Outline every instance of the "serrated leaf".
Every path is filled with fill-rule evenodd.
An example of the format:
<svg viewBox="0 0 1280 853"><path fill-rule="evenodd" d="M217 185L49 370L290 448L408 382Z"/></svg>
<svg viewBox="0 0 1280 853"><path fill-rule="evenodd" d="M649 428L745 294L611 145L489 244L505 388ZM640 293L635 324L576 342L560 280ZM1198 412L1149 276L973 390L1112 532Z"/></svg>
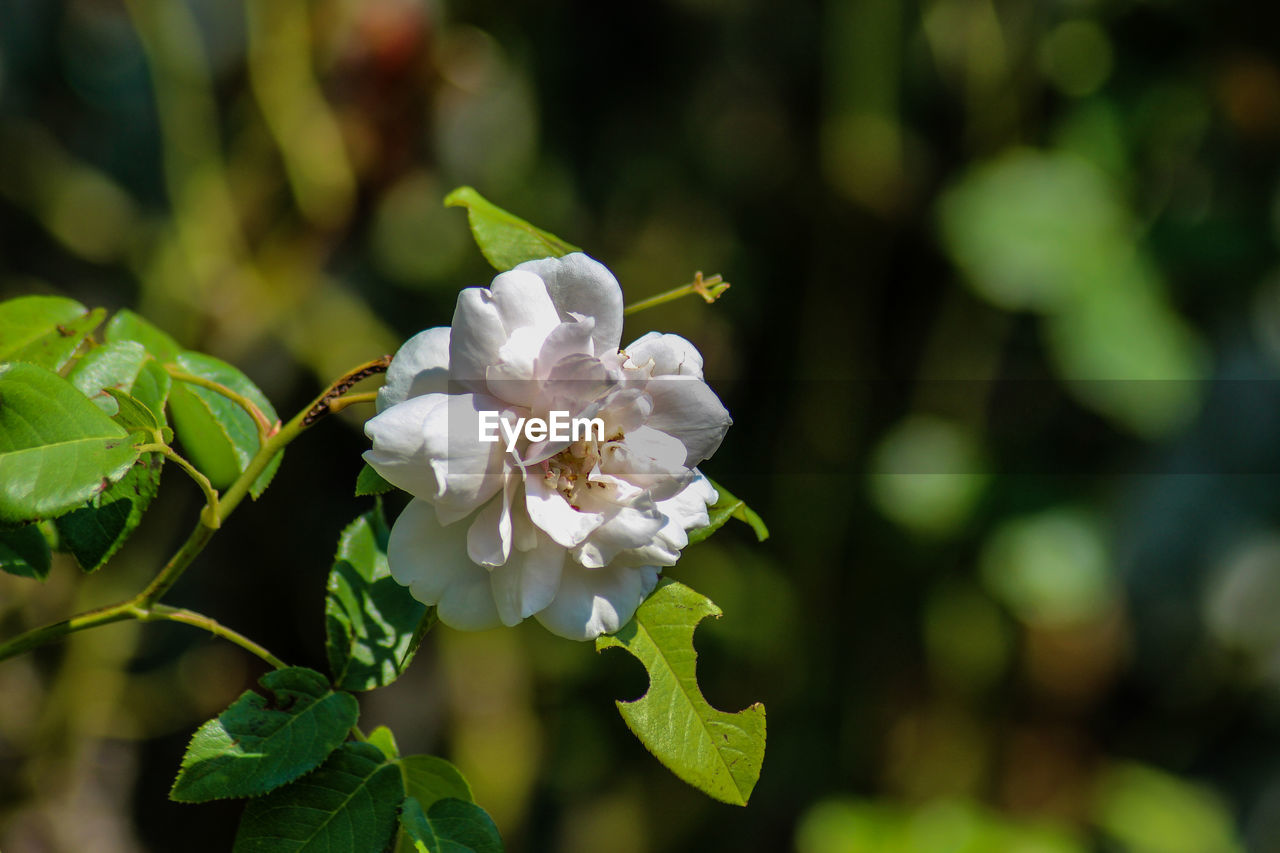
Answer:
<svg viewBox="0 0 1280 853"><path fill-rule="evenodd" d="M71 553L85 572L94 572L107 562L124 544L136 528L158 492L165 457L157 453L143 454L123 478L83 506L54 520L61 542L61 549Z"/></svg>
<svg viewBox="0 0 1280 853"><path fill-rule="evenodd" d="M392 491L395 487L387 481L374 469L366 463L358 474L354 495L358 497L380 495Z"/></svg>
<svg viewBox="0 0 1280 853"><path fill-rule="evenodd" d="M273 698L248 690L220 715L201 726L192 738L169 797L179 802L200 802L222 798L259 796L292 781L317 767L341 744L358 717L358 704L352 695L332 690L322 673L297 666L267 673L258 682Z"/></svg>
<svg viewBox="0 0 1280 853"><path fill-rule="evenodd" d="M104 388L104 393L113 399L117 406L117 412L111 417L129 432L141 431L145 434L148 441L153 440L156 433L160 431L161 425L155 414L146 404L129 394L112 387Z"/></svg>
<svg viewBox="0 0 1280 853"><path fill-rule="evenodd" d="M182 350L174 339L154 325L133 312L128 310L120 310L107 324L104 331L104 339L109 342L133 341L141 344L156 358L162 362L172 362Z"/></svg>
<svg viewBox="0 0 1280 853"><path fill-rule="evenodd" d="M444 200L445 207L462 207L466 209L472 234L484 257L499 271L508 270L523 262L553 256L558 257L582 250L575 246L494 205L468 185L453 190Z"/></svg>
<svg viewBox="0 0 1280 853"><path fill-rule="evenodd" d="M381 851L390 844L396 830L398 811L404 795L400 774L375 746L359 742L343 744L316 771L247 805L234 843L233 853L337 853L341 851Z"/></svg>
<svg viewBox="0 0 1280 853"><path fill-rule="evenodd" d="M246 469L260 447L257 423L239 404L214 390L177 380L170 393L170 407L176 432L193 464L210 479L215 488L225 489ZM176 355L175 364L184 372L218 383L247 398L259 408L269 423L276 423L278 416L266 397L251 380L235 367L211 356L188 351ZM266 489L279 466L284 451L275 456L250 489L250 493L255 499Z"/></svg>
<svg viewBox="0 0 1280 853"><path fill-rule="evenodd" d="M0 362L29 362L55 370L66 364L86 337L100 324L106 312L102 309L89 310L75 300L53 296L26 296L0 303Z"/></svg>
<svg viewBox="0 0 1280 853"><path fill-rule="evenodd" d="M759 702L738 713L717 711L704 699L696 680L697 655L692 643L695 626L708 615L721 616L721 611L711 600L678 582L665 580L637 610L634 618L615 634L598 637L595 648L622 647L640 660L650 675L650 689L638 700L616 703L632 733L675 775L720 801L745 806L759 777L765 749L765 708Z"/></svg>
<svg viewBox="0 0 1280 853"><path fill-rule="evenodd" d="M762 518L741 500L717 483L711 481L712 486L718 491L718 500L708 509L710 521L707 525L688 531L689 545L703 541L726 523L731 518L735 518L749 525L756 535L758 541L764 542L769 537L769 532Z"/></svg>
<svg viewBox="0 0 1280 853"><path fill-rule="evenodd" d="M132 341L121 341L102 345L91 350L78 360L66 376L70 382L110 416L118 411L115 402L106 392L107 387L127 392L134 385L143 366L149 356L142 344Z"/></svg>
<svg viewBox="0 0 1280 853"><path fill-rule="evenodd" d="M153 359L144 363L131 387L127 389L135 398L143 403L153 412L164 431L168 432L165 410L172 387L172 379L158 362ZM166 442L172 440L172 435L167 435Z"/></svg>
<svg viewBox="0 0 1280 853"><path fill-rule="evenodd" d="M441 799L426 810L412 797L407 797L401 807L400 820L406 839L413 845L406 849L429 853L502 853L503 848L501 837L491 818L483 809L473 803L457 799Z"/></svg>
<svg viewBox="0 0 1280 853"><path fill-rule="evenodd" d="M16 576L42 580L47 579L51 566L51 554L48 542L35 523L10 530L0 530L0 570Z"/></svg>
<svg viewBox="0 0 1280 853"><path fill-rule="evenodd" d="M386 550L389 531L380 505L355 520L341 534L334 563L328 578L326 602L326 650L335 685L350 690L367 690L391 684L411 662L425 627L434 621L434 611L412 597L408 589L392 579L387 561Z"/></svg>
<svg viewBox="0 0 1280 853"><path fill-rule="evenodd" d="M15 524L55 517L75 508L125 475L139 454L126 432L65 379L41 367L24 363L0 365L0 523Z"/></svg>

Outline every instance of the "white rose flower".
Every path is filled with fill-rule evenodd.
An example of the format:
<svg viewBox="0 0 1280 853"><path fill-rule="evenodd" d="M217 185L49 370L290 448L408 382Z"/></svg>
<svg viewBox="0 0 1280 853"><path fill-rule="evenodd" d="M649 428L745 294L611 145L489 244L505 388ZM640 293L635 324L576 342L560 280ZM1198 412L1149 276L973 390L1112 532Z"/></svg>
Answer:
<svg viewBox="0 0 1280 853"><path fill-rule="evenodd" d="M420 601L437 607L440 620L460 630L514 625L531 615L557 635L585 641L624 626L657 582L662 567L675 565L692 529L709 523L707 508L718 495L696 466L715 452L732 419L703 379L701 355L681 336L651 332L620 351L623 296L615 277L600 263L581 253L525 263L496 277L489 287L461 291L451 326L426 329L406 342L395 356L378 397L378 414L365 425L373 447L363 456L385 479L414 496L393 526L387 551L391 572ZM603 421L604 435L573 441L521 436L510 451L506 440L522 417L550 420L552 411ZM481 441L482 414L494 412L502 421L498 442Z"/></svg>

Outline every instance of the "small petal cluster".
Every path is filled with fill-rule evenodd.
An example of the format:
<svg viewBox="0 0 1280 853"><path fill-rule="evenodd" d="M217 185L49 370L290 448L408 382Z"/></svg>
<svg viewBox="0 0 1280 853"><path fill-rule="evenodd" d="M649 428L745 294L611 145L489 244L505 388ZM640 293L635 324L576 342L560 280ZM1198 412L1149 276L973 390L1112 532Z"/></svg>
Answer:
<svg viewBox="0 0 1280 853"><path fill-rule="evenodd" d="M674 565L693 528L705 525L717 493L696 466L715 452L732 420L702 376L702 358L692 344L677 335L650 333L620 350L623 310L622 292L614 276L597 261L579 253L525 263L496 277L489 287L461 291L451 326L427 329L406 342L394 358L378 400L378 414L365 425L373 446L364 457L385 479L414 496L392 528L387 554L393 577L455 629L478 629L515 624L531 616L558 635L583 641L621 628L656 584L663 567ZM519 438L514 444L482 440L482 421L502 420L513 436L521 418L549 420L554 412L604 421L604 434L573 440Z"/></svg>

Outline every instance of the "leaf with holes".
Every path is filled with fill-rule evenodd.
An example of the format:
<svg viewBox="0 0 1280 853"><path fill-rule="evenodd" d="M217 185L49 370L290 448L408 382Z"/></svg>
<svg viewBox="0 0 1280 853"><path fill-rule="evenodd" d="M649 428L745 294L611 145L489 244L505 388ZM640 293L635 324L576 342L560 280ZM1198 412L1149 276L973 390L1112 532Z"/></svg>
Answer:
<svg viewBox="0 0 1280 853"><path fill-rule="evenodd" d="M398 678L411 661L423 634L435 621L434 610L414 599L407 589L391 577L386 555L389 531L380 505L358 518L342 532L329 578L326 602L326 650L335 684L347 690L369 690L389 684Z"/></svg>
<svg viewBox="0 0 1280 853"><path fill-rule="evenodd" d="M710 520L707 525L688 531L689 544L694 544L705 540L733 517L749 525L759 541L763 542L768 538L769 532L762 518L743 501L733 495L721 485L712 481L712 486L717 490L718 496L717 501L708 508Z"/></svg>
<svg viewBox="0 0 1280 853"><path fill-rule="evenodd" d="M34 364L14 363L0 366L0 523L12 525L59 516L83 503L124 476L138 457L138 450L125 431L65 379Z"/></svg>
<svg viewBox="0 0 1280 853"><path fill-rule="evenodd" d="M759 702L736 714L719 711L706 702L697 683L693 633L698 623L708 615L721 616L719 608L706 597L685 586L670 580L663 582L637 610L634 618L616 633L597 638L596 649L622 647L639 659L650 675L648 693L634 701L616 703L626 723L646 747L678 777L717 799L733 805L746 805L759 776L765 749L765 708Z"/></svg>
<svg viewBox="0 0 1280 853"><path fill-rule="evenodd" d="M401 849L418 853L502 853L503 848L501 837L491 818L482 808L471 802L458 799L442 799L425 809L414 797L407 797L401 809L400 820L407 846Z"/></svg>
<svg viewBox="0 0 1280 853"><path fill-rule="evenodd" d="M199 802L230 797L256 797L277 788L316 768L344 739L358 718L358 704L351 694L333 691L323 674L299 666L266 673L258 683L272 695L270 699L248 690L220 715L201 726L190 742L169 797L178 802Z"/></svg>
<svg viewBox="0 0 1280 853"><path fill-rule="evenodd" d="M51 553L47 540L36 524L32 524L9 530L0 530L0 570L16 576L43 580L47 578L51 567Z"/></svg>
<svg viewBox="0 0 1280 853"><path fill-rule="evenodd" d="M57 370L67 363L87 336L100 324L106 312L102 309L89 310L75 300L53 296L26 296L0 303L0 362L28 362Z"/></svg>
<svg viewBox="0 0 1280 853"><path fill-rule="evenodd" d="M471 187L463 186L452 191L444 200L445 207L465 207L473 236L484 257L499 271L508 270L523 262L553 256L558 257L582 250L577 247L515 216L491 203Z"/></svg>
<svg viewBox="0 0 1280 853"><path fill-rule="evenodd" d="M233 853L335 853L339 851L382 851L390 844L396 829L399 808L404 797L400 774L377 747L367 743L354 742L340 746L320 768L300 779L265 796L250 801L244 812L234 844Z"/></svg>

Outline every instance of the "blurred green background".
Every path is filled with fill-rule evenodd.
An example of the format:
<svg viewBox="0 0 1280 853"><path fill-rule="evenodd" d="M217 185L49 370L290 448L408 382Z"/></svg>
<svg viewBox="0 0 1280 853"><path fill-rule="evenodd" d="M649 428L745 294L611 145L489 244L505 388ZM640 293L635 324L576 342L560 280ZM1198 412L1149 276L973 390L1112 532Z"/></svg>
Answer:
<svg viewBox="0 0 1280 853"><path fill-rule="evenodd" d="M763 776L747 809L719 805L674 779L632 739L611 704L645 689L635 661L554 638L535 625L476 635L437 629L405 679L364 699L364 722L393 726L405 750L437 750L461 766L515 851L797 850L801 853L1206 853L1280 850L1280 28L1273 3L1112 0L893 0L431 3L420 0L0 0L0 297L43 291L140 311L182 340L239 364L290 414L342 369L389 351L417 329L448 323L457 291L492 276L443 194L463 182L603 259L633 301L688 281L695 270L722 273L734 286L714 307L690 299L629 318L625 341L656 328L693 339L736 422L707 471L762 512L775 535L762 547L739 525L690 550L670 574L716 600L726 617L699 630L700 676L711 702L730 711L763 699L771 729ZM0 846L6 853L229 850L240 805L179 806L164 798L191 730L250 685L262 668L237 650L180 626L116 624L0 666ZM353 412L296 442L271 491L232 522L170 597L227 621L291 662L323 668L323 586L339 528L368 505L350 495L365 442ZM113 566L86 579L64 561L45 584L0 577L0 627L8 634L135 591L179 542L201 502L193 486L171 472L155 508Z"/></svg>

